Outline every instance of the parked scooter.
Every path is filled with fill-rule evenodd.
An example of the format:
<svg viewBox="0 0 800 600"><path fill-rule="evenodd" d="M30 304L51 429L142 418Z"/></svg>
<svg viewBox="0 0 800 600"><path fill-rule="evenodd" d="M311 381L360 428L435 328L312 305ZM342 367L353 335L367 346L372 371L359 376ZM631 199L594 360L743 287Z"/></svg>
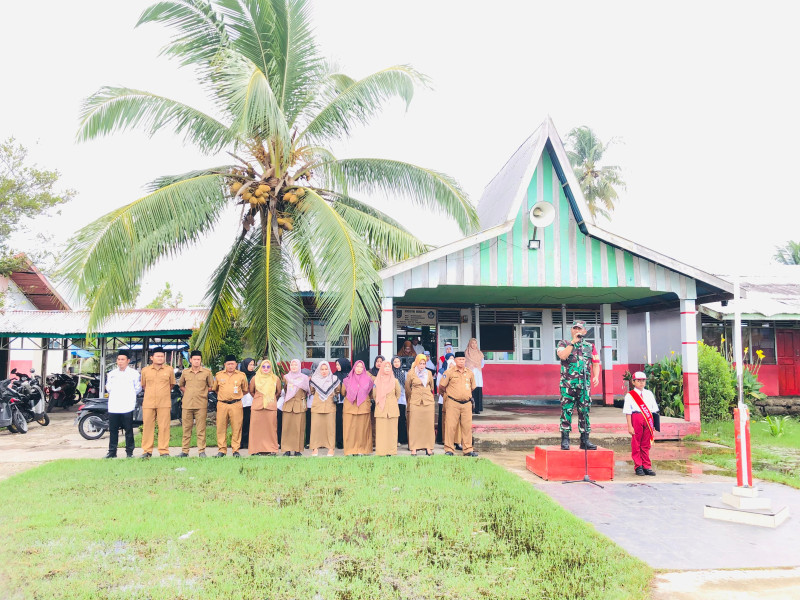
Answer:
<svg viewBox="0 0 800 600"><path fill-rule="evenodd" d="M18 405L20 402L11 386L12 379L0 380L0 427L5 427L12 433L27 433L27 422Z"/></svg>
<svg viewBox="0 0 800 600"><path fill-rule="evenodd" d="M12 402L19 410L25 419L27 423L34 421L43 426L47 426L50 421L46 411L45 395L40 385L40 378L34 375L33 377L23 373L19 373L16 369L12 369L11 374L16 376L18 379L12 379L9 386L17 398ZM31 368L30 372L35 375L35 370Z"/></svg>
<svg viewBox="0 0 800 600"><path fill-rule="evenodd" d="M74 422L78 427L79 433L84 439L91 440L100 439L109 428L108 405L108 397L104 398L95 398L87 399L85 403L80 406ZM171 416L172 420L180 419L182 411L180 388L176 385L172 391L172 401ZM142 405L144 393L140 392L137 396L136 405L134 412L133 424L136 428L143 423L142 414ZM210 405L213 392L209 392L209 403ZM214 393L214 405L216 405L216 397Z"/></svg>
<svg viewBox="0 0 800 600"><path fill-rule="evenodd" d="M46 389L49 400L47 411L49 412L54 408L61 408L66 409L75 404L81 400L81 392L77 389L78 383L78 376L62 373L57 373L46 376L47 385Z"/></svg>

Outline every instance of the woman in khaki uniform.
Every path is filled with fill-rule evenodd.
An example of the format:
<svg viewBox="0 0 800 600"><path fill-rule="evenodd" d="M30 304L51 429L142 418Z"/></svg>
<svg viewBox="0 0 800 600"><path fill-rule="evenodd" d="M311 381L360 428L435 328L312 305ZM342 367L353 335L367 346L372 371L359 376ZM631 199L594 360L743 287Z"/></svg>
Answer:
<svg viewBox="0 0 800 600"><path fill-rule="evenodd" d="M285 398L282 408L282 423L281 448L284 452L284 456L301 456L304 448L305 434L305 422L307 406L307 395L309 391L309 377L301 372L301 363L299 359L293 359L290 364L290 370L284 377L286 388Z"/></svg>
<svg viewBox="0 0 800 600"><path fill-rule="evenodd" d="M409 447L412 455L416 455L417 450L425 450L427 455L432 455L435 441L434 418L436 402L434 395L434 377L426 367L428 359L424 354L419 354L416 359L414 366L408 372L405 385L406 392Z"/></svg>
<svg viewBox="0 0 800 600"><path fill-rule="evenodd" d="M277 399L281 389L280 378L272 372L272 366L269 360L263 360L250 382L249 392L253 397L249 435L249 451L251 455L276 455L279 450L277 431Z"/></svg>
<svg viewBox="0 0 800 600"><path fill-rule="evenodd" d="M382 456L397 455L398 423L400 414L398 401L402 393L399 381L394 375L391 362L385 361L375 379L375 386L373 390L373 397L375 401L375 408L374 413L376 425L376 436L375 449L376 455Z"/></svg>
<svg viewBox="0 0 800 600"><path fill-rule="evenodd" d="M336 395L340 389L339 382L330 369L330 364L326 361L321 361L318 366L316 371L310 381L311 407L311 418L310 447L313 456L317 456L320 447L328 449L327 456L334 456L336 441Z"/></svg>
<svg viewBox="0 0 800 600"><path fill-rule="evenodd" d="M372 453L371 412L371 404L369 396L374 385L374 381L366 369L363 361L356 361L350 374L342 383L341 393L345 397L343 405L343 425L344 451L345 455L363 455Z"/></svg>

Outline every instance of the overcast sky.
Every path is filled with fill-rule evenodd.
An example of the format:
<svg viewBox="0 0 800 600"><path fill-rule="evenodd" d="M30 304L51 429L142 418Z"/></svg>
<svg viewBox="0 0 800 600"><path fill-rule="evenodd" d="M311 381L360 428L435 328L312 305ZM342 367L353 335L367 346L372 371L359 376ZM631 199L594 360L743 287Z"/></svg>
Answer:
<svg viewBox="0 0 800 600"><path fill-rule="evenodd" d="M314 2L314 23L323 53L356 78L393 64L410 64L431 78L433 89L419 91L407 112L401 103L391 103L381 117L336 150L340 156L375 156L400 159L443 171L458 179L476 204L489 180L549 113L563 138L572 127L588 124L603 139L620 138L607 154L610 163L621 165L628 186L611 221L598 225L709 272L759 271L772 262L775 244L798 239L798 191L791 186L799 157L800 122L797 74L800 40L797 31L799 2L668 2L657 8L651 2L511 2L329 0ZM158 176L217 164L167 133L149 139L139 133L126 133L81 145L74 142L80 102L103 85L122 85L143 89L209 108L191 72L157 55L169 34L157 24L133 29L148 0L3 2L2 89L0 96L0 139L12 135L28 147L39 166L60 169L63 186L76 189L78 197L55 218L37 220L34 229L51 231L60 244L86 222L139 197L144 184ZM155 268L146 277L140 304L148 302L169 278L190 305L201 302L206 281L238 228L233 211L200 247ZM376 205L412 228L424 241L438 245L460 238L457 228L404 205L375 198ZM14 240L23 249L32 245L27 236Z"/></svg>

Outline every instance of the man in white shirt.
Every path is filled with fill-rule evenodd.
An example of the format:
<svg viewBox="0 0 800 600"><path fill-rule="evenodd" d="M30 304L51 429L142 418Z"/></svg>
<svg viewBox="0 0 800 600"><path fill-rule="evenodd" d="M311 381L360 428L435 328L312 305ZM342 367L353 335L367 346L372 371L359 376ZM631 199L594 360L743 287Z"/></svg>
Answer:
<svg viewBox="0 0 800 600"><path fill-rule="evenodd" d="M646 375L642 372L636 372L633 376L634 389L626 394L623 407L623 412L626 416L628 428L631 438L631 453L635 467L636 476L656 476L656 472L652 470L649 454L655 431L653 417L659 410L656 400L652 392L645 389Z"/></svg>
<svg viewBox="0 0 800 600"><path fill-rule="evenodd" d="M420 338L418 336L414 341L414 349L417 354L417 355L425 353L425 349L421 342Z"/></svg>
<svg viewBox="0 0 800 600"><path fill-rule="evenodd" d="M115 458L117 454L119 428L124 430L126 445L126 454L128 458L132 458L134 449L133 414L135 407L137 394L141 391L140 374L133 368L129 366L130 360L130 353L126 350L120 350L116 359L117 367L107 375L106 390L108 394L109 438L109 445L108 454L103 458Z"/></svg>

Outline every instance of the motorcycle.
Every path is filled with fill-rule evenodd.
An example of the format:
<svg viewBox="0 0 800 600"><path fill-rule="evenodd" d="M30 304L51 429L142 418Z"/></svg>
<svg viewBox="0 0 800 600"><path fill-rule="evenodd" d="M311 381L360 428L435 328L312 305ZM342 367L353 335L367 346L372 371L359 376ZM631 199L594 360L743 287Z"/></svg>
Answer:
<svg viewBox="0 0 800 600"><path fill-rule="evenodd" d="M74 422L77 426L80 434L86 440L96 440L101 438L109 428L108 405L108 397L104 398L94 398L88 399L79 408ZM177 385L173 387L171 397L172 401L171 416L172 420L180 419L182 413L181 396L180 389ZM144 393L140 392L137 396L133 420L133 424L136 428L143 423L142 412L142 405ZM209 395L209 403L213 393L212 391ZM216 395L214 395L214 403L216 403Z"/></svg>
<svg viewBox="0 0 800 600"><path fill-rule="evenodd" d="M5 427L12 433L27 433L27 422L18 405L19 401L14 391L11 386L12 379L0 380L0 427Z"/></svg>
<svg viewBox="0 0 800 600"><path fill-rule="evenodd" d="M48 413L55 407L67 409L72 405L80 401L82 397L80 392L77 388L79 379L78 381L78 376L62 373L48 375L46 379L47 383L46 390L50 400L47 407Z"/></svg>
<svg viewBox="0 0 800 600"><path fill-rule="evenodd" d="M27 423L34 421L43 426L47 426L50 421L46 409L45 395L41 387L41 381L39 377L35 375L35 370L31 368L30 372L33 376L18 372L17 369L12 369L11 374L17 377L11 380L9 387L14 393L15 399L13 403L19 410L25 419Z"/></svg>

